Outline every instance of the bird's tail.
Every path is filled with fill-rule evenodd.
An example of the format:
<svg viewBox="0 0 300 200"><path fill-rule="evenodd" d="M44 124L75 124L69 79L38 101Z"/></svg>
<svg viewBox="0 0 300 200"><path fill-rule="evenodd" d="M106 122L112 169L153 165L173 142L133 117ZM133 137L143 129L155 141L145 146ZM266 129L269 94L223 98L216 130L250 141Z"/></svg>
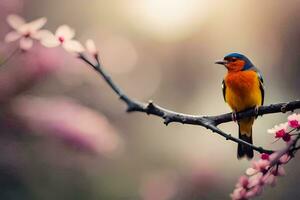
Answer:
<svg viewBox="0 0 300 200"><path fill-rule="evenodd" d="M252 118L247 118L242 120L238 122L239 126L239 138L251 144L252 144L252 127L254 120L253 116ZM238 159L240 159L246 156L248 159L252 159L254 155L253 150L252 148L246 145L242 144L238 144L238 148L237 155Z"/></svg>

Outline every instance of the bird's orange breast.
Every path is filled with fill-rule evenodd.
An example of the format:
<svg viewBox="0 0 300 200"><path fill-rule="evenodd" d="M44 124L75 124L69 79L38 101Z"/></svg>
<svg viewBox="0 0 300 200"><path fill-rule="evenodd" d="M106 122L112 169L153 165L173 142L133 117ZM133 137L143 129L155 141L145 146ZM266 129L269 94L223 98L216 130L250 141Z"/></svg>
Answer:
<svg viewBox="0 0 300 200"><path fill-rule="evenodd" d="M251 70L246 70L248 71L230 72L228 73L225 78L226 91L225 96L226 101L232 109L236 112L238 112L252 107L261 105L262 101L262 95L260 89L260 84L257 73L256 72Z"/></svg>

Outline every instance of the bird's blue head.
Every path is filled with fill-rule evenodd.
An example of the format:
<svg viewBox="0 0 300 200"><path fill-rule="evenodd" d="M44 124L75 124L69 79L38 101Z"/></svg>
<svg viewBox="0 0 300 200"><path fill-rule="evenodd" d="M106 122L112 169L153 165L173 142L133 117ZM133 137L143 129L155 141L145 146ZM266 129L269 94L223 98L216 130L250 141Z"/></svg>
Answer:
<svg viewBox="0 0 300 200"><path fill-rule="evenodd" d="M237 53L231 53L227 55L226 55L222 61L217 61L216 64L220 64L225 66L228 70L228 71L233 72L242 71L247 70L253 67L254 66L250 60L245 56L241 54Z"/></svg>

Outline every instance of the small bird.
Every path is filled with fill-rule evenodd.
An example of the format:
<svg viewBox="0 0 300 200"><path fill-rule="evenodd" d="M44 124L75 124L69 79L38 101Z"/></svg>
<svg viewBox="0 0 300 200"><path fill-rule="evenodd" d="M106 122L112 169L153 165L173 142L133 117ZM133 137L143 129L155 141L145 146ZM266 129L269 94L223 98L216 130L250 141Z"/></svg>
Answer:
<svg viewBox="0 0 300 200"><path fill-rule="evenodd" d="M242 111L253 108L257 110L259 106L263 105L264 101L264 89L263 80L262 76L260 72L252 63L247 57L241 54L237 53L232 53L227 55L226 55L222 61L217 61L216 64L224 65L228 71L222 83L223 96L226 103L228 103L233 111L233 120L236 121L236 113ZM252 144L252 126L254 122L255 117L251 117L238 120L239 132L239 138L251 144ZM246 145L242 144L238 144L237 155L238 159L245 157L245 156L249 159L253 158L253 149Z"/></svg>

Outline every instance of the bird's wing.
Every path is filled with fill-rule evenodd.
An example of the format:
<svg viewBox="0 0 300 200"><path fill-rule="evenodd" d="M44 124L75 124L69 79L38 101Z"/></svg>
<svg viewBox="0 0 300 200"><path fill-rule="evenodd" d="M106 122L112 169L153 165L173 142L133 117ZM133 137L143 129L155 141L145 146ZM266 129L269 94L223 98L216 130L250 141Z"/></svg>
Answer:
<svg viewBox="0 0 300 200"><path fill-rule="evenodd" d="M263 78L260 72L257 71L258 76L260 84L260 89L262 97L262 100L261 105L265 104L264 103L264 101L265 91Z"/></svg>
<svg viewBox="0 0 300 200"><path fill-rule="evenodd" d="M224 79L222 82L222 89L224 101L226 102L226 87Z"/></svg>
<svg viewBox="0 0 300 200"><path fill-rule="evenodd" d="M265 89L264 85L264 81L262 75L258 69L259 68L254 67L256 66L251 66L253 67L249 70L253 70L257 73L258 79L259 77L260 88L262 99L261 105L265 104L264 103Z"/></svg>

